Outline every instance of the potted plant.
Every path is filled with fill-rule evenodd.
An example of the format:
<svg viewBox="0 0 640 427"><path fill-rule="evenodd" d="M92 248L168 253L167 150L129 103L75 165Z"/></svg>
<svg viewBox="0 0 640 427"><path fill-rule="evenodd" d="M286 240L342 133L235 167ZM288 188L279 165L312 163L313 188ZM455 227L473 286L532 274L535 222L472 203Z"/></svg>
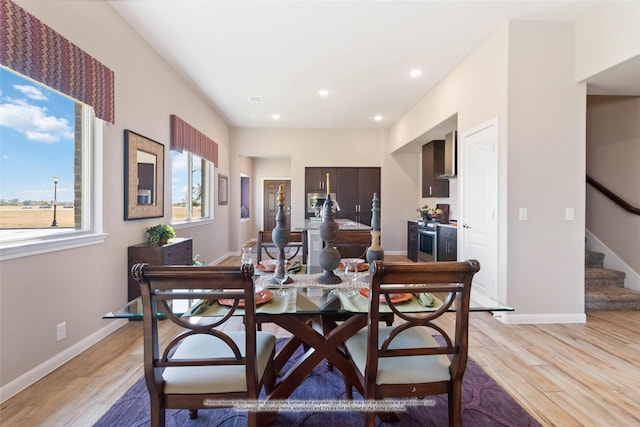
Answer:
<svg viewBox="0 0 640 427"><path fill-rule="evenodd" d="M176 236L175 232L171 226L166 224L159 224L152 227L148 227L146 230L148 243L152 245L163 245L167 243L170 238L175 238Z"/></svg>

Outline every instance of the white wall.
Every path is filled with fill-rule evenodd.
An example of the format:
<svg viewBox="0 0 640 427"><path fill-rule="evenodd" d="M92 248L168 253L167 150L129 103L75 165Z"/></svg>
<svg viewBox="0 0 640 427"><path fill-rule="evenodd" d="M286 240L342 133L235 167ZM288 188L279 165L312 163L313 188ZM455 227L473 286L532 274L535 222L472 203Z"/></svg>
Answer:
<svg viewBox="0 0 640 427"><path fill-rule="evenodd" d="M101 319L102 315L124 304L127 299L127 247L145 240L145 227L168 221L170 210L171 173L165 173L165 218L129 221L123 221L123 172L124 164L123 129L130 129L164 144L167 170L170 166L169 137L169 115L176 114L219 143L220 169L228 174L229 129L219 116L144 43L106 2L41 2L21 1L21 6L103 63L115 72L115 125L104 125L104 151L100 154L104 167L104 231L109 234L104 244L5 261L1 263L0 318L1 331L0 374L3 396L19 389L73 355L75 347L83 347L97 338L111 322ZM201 260L211 261L227 253L229 240L228 211L215 205L217 220L205 226L178 229L177 234L184 237L215 235L216 239L194 238L194 254L199 253ZM64 321L67 325L67 339L56 343L56 325Z"/></svg>

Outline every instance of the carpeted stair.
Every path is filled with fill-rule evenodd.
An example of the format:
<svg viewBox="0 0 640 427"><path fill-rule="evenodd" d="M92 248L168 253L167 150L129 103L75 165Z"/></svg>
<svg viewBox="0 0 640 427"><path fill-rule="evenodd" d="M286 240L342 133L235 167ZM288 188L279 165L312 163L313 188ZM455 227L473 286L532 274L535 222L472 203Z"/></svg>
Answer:
<svg viewBox="0 0 640 427"><path fill-rule="evenodd" d="M585 309L587 312L598 311L631 311L640 310L640 291L624 288L625 273L624 272L603 268L604 254L598 252L586 251L585 258Z"/></svg>

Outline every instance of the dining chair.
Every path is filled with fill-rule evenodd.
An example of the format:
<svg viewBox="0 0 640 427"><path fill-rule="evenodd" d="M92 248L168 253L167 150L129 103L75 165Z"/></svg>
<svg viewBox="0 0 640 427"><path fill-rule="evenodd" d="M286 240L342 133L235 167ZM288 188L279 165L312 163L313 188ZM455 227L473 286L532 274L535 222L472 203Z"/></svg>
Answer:
<svg viewBox="0 0 640 427"><path fill-rule="evenodd" d="M307 243L307 233L306 229L301 231L290 231L290 239L285 248L287 252L286 257L287 260L291 260L300 254L302 265L307 263L308 250ZM272 259L277 259L278 255L278 249L272 239L272 231L266 231L260 230L258 232L257 245L257 261L259 264L262 259L263 249L265 254Z"/></svg>
<svg viewBox="0 0 640 427"><path fill-rule="evenodd" d="M471 285L473 276L481 268L477 260L469 260L462 262L400 263L389 263L374 261L370 275L368 295L369 313L368 325L346 341L345 346L360 383L353 384L366 400L381 400L385 398L412 397L421 398L428 395L448 394L448 417L450 426L460 426L462 410L462 382L468 359L468 321ZM423 311L407 312L402 310L401 295L412 294L428 305L430 301L434 304ZM393 326L380 326L379 321L385 311L380 308L389 306L397 319ZM443 325L442 316L454 316L453 331L448 331ZM365 425L374 426L376 413L365 411ZM346 398L352 398L352 384L347 383Z"/></svg>
<svg viewBox="0 0 640 427"><path fill-rule="evenodd" d="M368 247L371 246L371 236L370 231L362 230L339 230L337 238L332 244L338 249L342 258L357 258L366 259L366 252Z"/></svg>
<svg viewBox="0 0 640 427"><path fill-rule="evenodd" d="M276 376L273 366L276 337L272 334L256 330L253 265L245 264L240 267L153 266L145 264L135 264L130 273L140 285L143 305L144 356L144 374L150 398L151 427L165 426L165 409L188 409L191 419L197 418L199 409L212 409L229 404L229 400L257 401L262 385L268 392L274 388ZM216 301L229 307L228 313L220 317L197 317L184 312L199 313L187 308L188 300L207 304ZM230 331L231 327L225 328L232 317L244 319L245 328L241 331ZM163 331L172 330L170 338L160 333L158 326L159 317L172 321L172 329L163 324ZM248 410L248 426L256 426L257 412ZM176 328L180 332L174 337Z"/></svg>

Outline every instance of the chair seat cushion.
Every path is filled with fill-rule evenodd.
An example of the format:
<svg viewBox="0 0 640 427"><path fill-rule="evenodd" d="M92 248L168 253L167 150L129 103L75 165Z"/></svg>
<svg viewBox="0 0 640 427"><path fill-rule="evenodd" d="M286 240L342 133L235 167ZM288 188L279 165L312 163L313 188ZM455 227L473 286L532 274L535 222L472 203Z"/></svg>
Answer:
<svg viewBox="0 0 640 427"><path fill-rule="evenodd" d="M449 369L450 361L446 355L428 355L420 356L379 357L378 370L375 384L410 384L443 381L449 381L451 377ZM403 332L392 341L390 349L407 348L440 347L437 341L432 337L427 328L419 327L413 327ZM357 369L364 375L367 359L367 341L368 329L363 329L346 341L345 345ZM378 342L380 346L393 327L379 327Z"/></svg>
<svg viewBox="0 0 640 427"><path fill-rule="evenodd" d="M194 394L240 392L247 392L245 365L222 365L224 366L169 367L164 370L162 375L165 381L164 392L168 394ZM227 345L217 338L207 335L193 335L186 338L177 349L173 357L177 359L232 357L233 353ZM258 378L262 378L263 374L275 347L275 336L266 332L257 332L256 338ZM242 355L246 355L245 332L229 332L228 334L237 345Z"/></svg>

